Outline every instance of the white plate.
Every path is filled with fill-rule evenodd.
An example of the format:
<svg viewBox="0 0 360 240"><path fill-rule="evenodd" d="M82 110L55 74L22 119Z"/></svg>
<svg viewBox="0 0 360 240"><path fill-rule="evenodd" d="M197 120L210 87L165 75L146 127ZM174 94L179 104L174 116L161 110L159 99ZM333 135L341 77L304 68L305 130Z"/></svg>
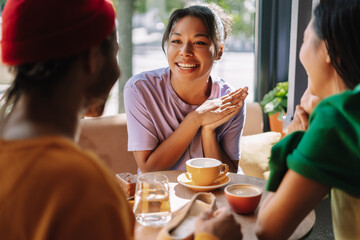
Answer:
<svg viewBox="0 0 360 240"><path fill-rule="evenodd" d="M182 185L193 190L194 191L211 191L224 186L230 182L230 177L227 175L220 183L206 186L198 186L193 184L191 180L190 182L186 177L184 172L177 177L177 181Z"/></svg>

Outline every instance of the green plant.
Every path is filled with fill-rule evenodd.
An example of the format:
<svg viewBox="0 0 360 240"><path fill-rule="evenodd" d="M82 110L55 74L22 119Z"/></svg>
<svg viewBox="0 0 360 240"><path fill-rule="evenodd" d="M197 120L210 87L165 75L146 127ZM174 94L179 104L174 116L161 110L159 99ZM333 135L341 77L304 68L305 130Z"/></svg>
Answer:
<svg viewBox="0 0 360 240"><path fill-rule="evenodd" d="M283 117L287 110L287 106L288 86L288 82L279 82L275 87L266 94L264 95L263 99L260 103L260 104L264 111L266 113L270 116L279 112L279 116L278 119L282 121Z"/></svg>

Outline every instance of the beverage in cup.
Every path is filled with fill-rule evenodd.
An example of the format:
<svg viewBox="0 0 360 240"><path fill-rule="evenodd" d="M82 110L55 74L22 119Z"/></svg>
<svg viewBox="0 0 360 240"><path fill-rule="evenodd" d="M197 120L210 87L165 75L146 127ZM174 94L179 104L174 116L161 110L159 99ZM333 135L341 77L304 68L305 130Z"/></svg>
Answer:
<svg viewBox="0 0 360 240"><path fill-rule="evenodd" d="M210 158L194 158L186 161L186 171L185 176L190 180L196 185L201 186L209 186L215 182L219 182L226 177L225 176L229 169L228 165L223 163L218 160Z"/></svg>
<svg viewBox="0 0 360 240"><path fill-rule="evenodd" d="M137 177L137 181L136 188L134 204L133 210L137 221L141 224L145 226L161 226L165 224L170 221L171 217L170 201L169 196L169 188L168 179L165 175L154 173L146 173L148 174L143 174Z"/></svg>
<svg viewBox="0 0 360 240"><path fill-rule="evenodd" d="M254 185L248 184L233 184L226 187L224 191L227 200L231 209L235 212L239 214L250 214L254 213L258 206L260 202L262 196L263 190L259 187Z"/></svg>

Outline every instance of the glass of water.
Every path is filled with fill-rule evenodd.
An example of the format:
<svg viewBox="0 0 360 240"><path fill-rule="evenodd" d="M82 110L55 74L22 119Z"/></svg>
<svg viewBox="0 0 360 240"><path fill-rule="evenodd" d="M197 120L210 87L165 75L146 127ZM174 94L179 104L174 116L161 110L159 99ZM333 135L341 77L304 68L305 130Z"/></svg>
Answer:
<svg viewBox="0 0 360 240"><path fill-rule="evenodd" d="M169 187L168 180L167 176L161 174L153 173L147 173L138 176L137 180L134 205L133 210L137 221L141 224L145 226L162 226L169 222L171 218L171 213L169 195Z"/></svg>

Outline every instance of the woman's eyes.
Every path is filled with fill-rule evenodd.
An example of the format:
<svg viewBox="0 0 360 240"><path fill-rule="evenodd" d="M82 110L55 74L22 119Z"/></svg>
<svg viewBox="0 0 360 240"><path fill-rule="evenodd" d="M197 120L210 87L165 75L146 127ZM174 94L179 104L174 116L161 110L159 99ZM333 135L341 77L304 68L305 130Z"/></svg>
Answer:
<svg viewBox="0 0 360 240"><path fill-rule="evenodd" d="M197 41L192 44L196 45L207 45L205 42L201 41ZM171 40L171 43L178 44L183 43L179 40Z"/></svg>
<svg viewBox="0 0 360 240"><path fill-rule="evenodd" d="M193 44L198 45L206 45L206 43L201 41L197 41L199 42L196 42Z"/></svg>

